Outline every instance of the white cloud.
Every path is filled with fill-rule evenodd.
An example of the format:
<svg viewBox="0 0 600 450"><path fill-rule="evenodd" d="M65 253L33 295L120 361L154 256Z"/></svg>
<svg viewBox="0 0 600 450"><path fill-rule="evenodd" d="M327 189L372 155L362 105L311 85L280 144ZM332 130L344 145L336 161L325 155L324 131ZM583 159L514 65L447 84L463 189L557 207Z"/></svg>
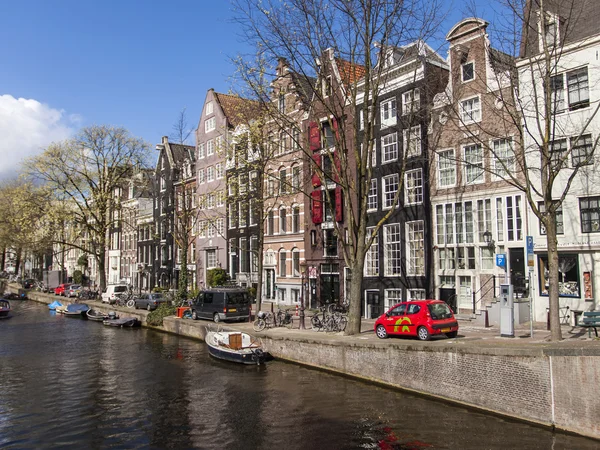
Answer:
<svg viewBox="0 0 600 450"><path fill-rule="evenodd" d="M0 178L15 174L19 169L19 165L25 158L39 153L52 142L64 140L74 133L73 125L77 126L81 120L80 116L73 114L67 116L64 111L52 108L33 99L15 98L10 95L0 95Z"/></svg>

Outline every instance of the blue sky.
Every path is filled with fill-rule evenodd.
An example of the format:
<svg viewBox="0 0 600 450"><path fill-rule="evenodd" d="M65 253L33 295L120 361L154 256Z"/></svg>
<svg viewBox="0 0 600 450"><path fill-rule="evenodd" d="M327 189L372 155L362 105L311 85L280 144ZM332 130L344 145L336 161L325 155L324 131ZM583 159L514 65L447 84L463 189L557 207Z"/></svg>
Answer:
<svg viewBox="0 0 600 450"><path fill-rule="evenodd" d="M180 111L186 106L189 125L195 128L207 90L212 87L221 92L228 92L234 68L228 60L238 53L250 50L239 38L239 26L231 21L231 7L228 0L175 0L171 1L139 0L23 0L13 1L0 1L0 16L4 18L0 33L0 58L3 63L0 72L0 137L0 178L13 170L22 156L35 153L53 141L64 139L80 127L95 124L121 125L154 145L162 135L169 135ZM455 0L450 26L463 17L463 0Z"/></svg>

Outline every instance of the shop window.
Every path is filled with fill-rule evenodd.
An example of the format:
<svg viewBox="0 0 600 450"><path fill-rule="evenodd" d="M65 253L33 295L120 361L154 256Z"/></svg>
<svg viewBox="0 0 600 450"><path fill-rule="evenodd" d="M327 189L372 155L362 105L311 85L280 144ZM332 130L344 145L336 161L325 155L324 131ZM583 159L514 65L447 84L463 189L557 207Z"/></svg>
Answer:
<svg viewBox="0 0 600 450"><path fill-rule="evenodd" d="M580 297L579 269L578 264L578 254L560 254L558 263L559 269L559 296L564 297ZM549 291L549 280L548 259L547 255L539 256L539 268L540 290L541 295L547 296Z"/></svg>

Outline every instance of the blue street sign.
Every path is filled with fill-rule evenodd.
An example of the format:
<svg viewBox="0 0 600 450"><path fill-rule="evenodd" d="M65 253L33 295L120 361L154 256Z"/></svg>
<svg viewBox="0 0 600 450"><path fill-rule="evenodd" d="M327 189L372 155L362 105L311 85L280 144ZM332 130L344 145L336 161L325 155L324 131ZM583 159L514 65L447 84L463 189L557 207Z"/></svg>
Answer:
<svg viewBox="0 0 600 450"><path fill-rule="evenodd" d="M527 236L526 243L527 241L527 254L533 254L534 252L534 247L533 236Z"/></svg>
<svg viewBox="0 0 600 450"><path fill-rule="evenodd" d="M506 267L506 255L504 254L496 254L496 265L499 267Z"/></svg>

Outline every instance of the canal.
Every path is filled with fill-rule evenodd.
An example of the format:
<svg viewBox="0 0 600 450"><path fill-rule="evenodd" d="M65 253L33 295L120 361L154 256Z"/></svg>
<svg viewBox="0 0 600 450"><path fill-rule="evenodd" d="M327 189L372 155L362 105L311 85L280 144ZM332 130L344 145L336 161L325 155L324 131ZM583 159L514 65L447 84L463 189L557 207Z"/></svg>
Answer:
<svg viewBox="0 0 600 450"><path fill-rule="evenodd" d="M266 367L238 366L209 358L204 343L144 329L116 329L93 322L53 315L45 305L26 302L11 302L14 310L12 319L0 321L0 448L113 448L297 449L598 449L598 442L518 423L278 361L271 361Z"/></svg>

